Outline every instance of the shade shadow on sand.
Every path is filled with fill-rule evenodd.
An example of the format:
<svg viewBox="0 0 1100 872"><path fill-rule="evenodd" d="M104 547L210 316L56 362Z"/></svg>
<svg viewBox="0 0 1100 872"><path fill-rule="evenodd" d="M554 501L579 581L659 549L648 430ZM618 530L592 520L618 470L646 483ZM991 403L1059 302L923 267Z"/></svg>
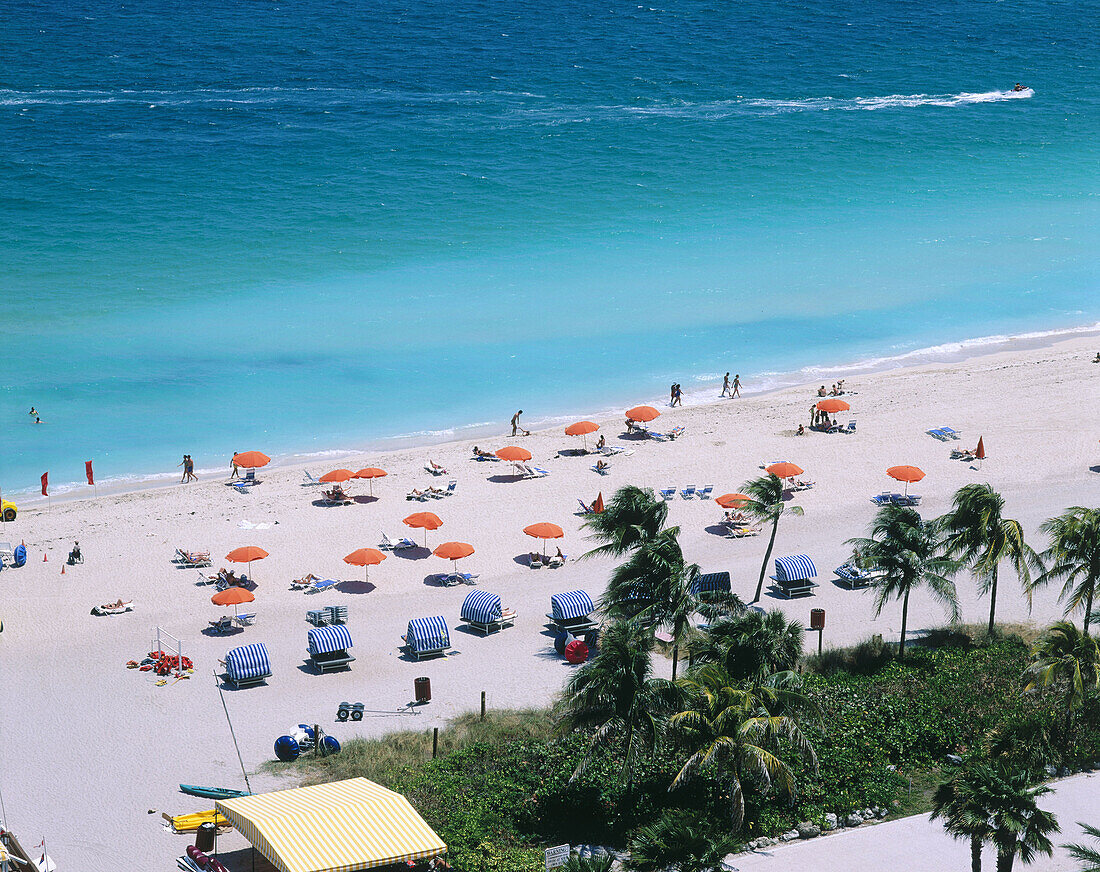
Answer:
<svg viewBox="0 0 1100 872"><path fill-rule="evenodd" d="M511 474L501 474L489 476L487 480L496 483L511 483L523 480L523 476L513 473Z"/></svg>
<svg viewBox="0 0 1100 872"><path fill-rule="evenodd" d="M431 555L431 551L427 547L421 546L417 546L413 548L394 549L393 554L398 557L409 560L415 560L424 559Z"/></svg>
<svg viewBox="0 0 1100 872"><path fill-rule="evenodd" d="M346 501L333 502L322 499L312 500L311 505L322 508L336 508L345 507L352 504L352 500L350 498Z"/></svg>
<svg viewBox="0 0 1100 872"><path fill-rule="evenodd" d="M359 504L368 504L376 502L380 499L378 496L368 495L357 495L352 498L354 503Z"/></svg>
<svg viewBox="0 0 1100 872"><path fill-rule="evenodd" d="M706 533L724 538L728 538L729 528L720 524L712 524L704 528Z"/></svg>
<svg viewBox="0 0 1100 872"><path fill-rule="evenodd" d="M244 628L238 626L232 627L227 630L217 630L209 625L200 631L202 635L211 638L218 638L227 637L231 638L239 635L244 632Z"/></svg>
<svg viewBox="0 0 1100 872"><path fill-rule="evenodd" d="M368 581L344 580L335 585L335 589L344 593L355 594L364 594L372 592L376 590L376 586L372 583Z"/></svg>

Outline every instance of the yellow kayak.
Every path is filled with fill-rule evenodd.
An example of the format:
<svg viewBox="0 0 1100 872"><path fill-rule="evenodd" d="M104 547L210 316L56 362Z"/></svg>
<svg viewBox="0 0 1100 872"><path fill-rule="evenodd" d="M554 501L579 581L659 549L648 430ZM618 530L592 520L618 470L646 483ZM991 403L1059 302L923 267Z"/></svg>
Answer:
<svg viewBox="0 0 1100 872"><path fill-rule="evenodd" d="M213 822L219 828L228 827L229 823L227 819L215 810L172 816L162 812L162 817L170 823L174 832L179 833L196 832L200 825L207 822Z"/></svg>

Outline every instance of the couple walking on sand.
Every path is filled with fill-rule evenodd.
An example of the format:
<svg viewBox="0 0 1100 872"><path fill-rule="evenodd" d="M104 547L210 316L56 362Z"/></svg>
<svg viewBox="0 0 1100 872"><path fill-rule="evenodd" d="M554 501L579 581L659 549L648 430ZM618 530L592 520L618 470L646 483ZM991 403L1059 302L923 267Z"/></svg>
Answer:
<svg viewBox="0 0 1100 872"><path fill-rule="evenodd" d="M727 372L724 377L723 386L720 396L734 398L740 397L740 381L739 374L735 374L732 384L729 377L731 373Z"/></svg>
<svg viewBox="0 0 1100 872"><path fill-rule="evenodd" d="M176 466L182 466L184 470L183 478L181 479L181 483L187 483L198 479L194 472L193 460L189 454L185 454L181 463Z"/></svg>

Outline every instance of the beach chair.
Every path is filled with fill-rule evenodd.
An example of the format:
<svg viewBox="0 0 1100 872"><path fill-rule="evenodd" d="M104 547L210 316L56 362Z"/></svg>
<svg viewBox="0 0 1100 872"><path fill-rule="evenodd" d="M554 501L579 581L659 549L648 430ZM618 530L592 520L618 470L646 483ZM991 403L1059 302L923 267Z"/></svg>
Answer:
<svg viewBox="0 0 1100 872"><path fill-rule="evenodd" d="M868 586L872 580L872 576L868 573L850 564L845 564L833 570L840 584L850 589L860 589Z"/></svg>
<svg viewBox="0 0 1100 872"><path fill-rule="evenodd" d="M257 615L254 613L238 613L233 618L233 624L242 628L253 626Z"/></svg>
<svg viewBox="0 0 1100 872"><path fill-rule="evenodd" d="M578 502L580 507L579 514L585 515L594 514L594 510L582 500L578 497Z"/></svg>
<svg viewBox="0 0 1100 872"><path fill-rule="evenodd" d="M956 440L960 439L962 431L958 431L946 426L942 426L937 429L951 439Z"/></svg>
<svg viewBox="0 0 1100 872"><path fill-rule="evenodd" d="M606 456L614 456L614 455L626 452L625 448L621 446L611 445L605 445L600 453Z"/></svg>
<svg viewBox="0 0 1100 872"><path fill-rule="evenodd" d="M854 433L856 430L856 421L857 420L853 419L848 422L847 428L842 428L840 432L847 433Z"/></svg>
<svg viewBox="0 0 1100 872"><path fill-rule="evenodd" d="M321 482L311 474L308 470L303 470L303 479L302 486L317 486L321 485Z"/></svg>
<svg viewBox="0 0 1100 872"><path fill-rule="evenodd" d="M443 586L449 587L461 584L476 585L480 575L464 572L452 572L450 573L442 573L437 576Z"/></svg>
<svg viewBox="0 0 1100 872"><path fill-rule="evenodd" d="M267 650L263 643L255 643L230 650L226 655L224 663L226 668L224 679L238 689L263 683L272 675Z"/></svg>
<svg viewBox="0 0 1100 872"><path fill-rule="evenodd" d="M443 616L428 617L410 620L407 626L406 634L402 637L410 654L417 660L429 657L445 655L450 646L449 631Z"/></svg>
<svg viewBox="0 0 1100 872"><path fill-rule="evenodd" d="M576 590L551 596L551 612L546 615L553 627L574 634L597 628L598 624L591 617L591 613L596 610L589 595L584 590Z"/></svg>
<svg viewBox="0 0 1100 872"><path fill-rule="evenodd" d="M546 563L547 568L559 568L564 565L568 559L568 555L563 554L559 556L558 554L548 556Z"/></svg>
<svg viewBox="0 0 1100 872"><path fill-rule="evenodd" d="M538 478L546 477L550 475L550 472L544 468L529 466L528 468L528 473L531 477Z"/></svg>
<svg viewBox="0 0 1100 872"><path fill-rule="evenodd" d="M334 625L314 628L307 631L307 652L310 664L321 674L331 670L349 668L356 658L347 652L353 645L351 635L344 625Z"/></svg>
<svg viewBox="0 0 1100 872"><path fill-rule="evenodd" d="M393 545L393 550L397 550L414 549L419 547L416 542L408 538L404 537Z"/></svg>
<svg viewBox="0 0 1100 872"><path fill-rule="evenodd" d="M235 629L232 616L224 615L216 621L208 621L210 632L219 635L229 632Z"/></svg>
<svg viewBox="0 0 1100 872"><path fill-rule="evenodd" d="M788 557L776 558L775 563L775 573L771 578L776 582L775 589L783 596L789 599L799 596L806 596L813 595L813 589L818 585L811 580L817 576L816 568L809 556L805 554L799 554Z"/></svg>
<svg viewBox="0 0 1100 872"><path fill-rule="evenodd" d="M948 441L951 437L946 433L940 429L934 429L926 430L927 434L941 441Z"/></svg>
<svg viewBox="0 0 1100 872"><path fill-rule="evenodd" d="M742 524L730 526L727 538L745 538L755 536L760 533L760 527L755 524L749 525Z"/></svg>
<svg viewBox="0 0 1100 872"><path fill-rule="evenodd" d="M683 499L691 499L694 497L696 489L694 485L683 488L680 492L680 494Z"/></svg>
<svg viewBox="0 0 1100 872"><path fill-rule="evenodd" d="M544 564L541 555L533 552L528 556L528 564L530 569L541 569Z"/></svg>
<svg viewBox="0 0 1100 872"><path fill-rule="evenodd" d="M448 471L440 465L429 459L424 469L433 475L445 475Z"/></svg>
<svg viewBox="0 0 1100 872"><path fill-rule="evenodd" d="M0 545L0 566L10 566L14 564L14 550L10 542L2 542Z"/></svg>
<svg viewBox="0 0 1100 872"><path fill-rule="evenodd" d="M332 579L319 579L312 582L306 590L307 593L314 593L321 592L332 589L339 583L338 580Z"/></svg>
<svg viewBox="0 0 1100 872"><path fill-rule="evenodd" d="M663 500L667 502L672 500L676 493L676 487L667 487L659 491L659 495L661 496Z"/></svg>
<svg viewBox="0 0 1100 872"><path fill-rule="evenodd" d="M712 493L714 489L714 485L708 485L697 491L696 497L702 500L710 499Z"/></svg>
<svg viewBox="0 0 1100 872"><path fill-rule="evenodd" d="M457 480L451 480L448 485L447 489L443 492L443 496L450 496L454 494L456 489L457 484Z"/></svg>
<svg viewBox="0 0 1100 872"><path fill-rule="evenodd" d="M429 498L429 493L420 491L414 488L414 489L406 494L406 500L410 500L423 501Z"/></svg>
<svg viewBox="0 0 1100 872"><path fill-rule="evenodd" d="M486 636L495 631L514 626L515 616L514 611L502 608L500 596L479 590L470 592L463 601L460 612L460 621L465 624L472 630Z"/></svg>
<svg viewBox="0 0 1100 872"><path fill-rule="evenodd" d="M670 440L674 440L680 437L685 432L685 428L682 426L677 426L672 430L665 434L666 438Z"/></svg>
<svg viewBox="0 0 1100 872"><path fill-rule="evenodd" d="M889 491L884 491L879 494L872 497L871 501L880 506L890 504L892 501L893 496Z"/></svg>
<svg viewBox="0 0 1100 872"><path fill-rule="evenodd" d="M339 486L334 486L330 491L322 491L322 502L329 504L335 504L346 505L351 504L352 501L348 494Z"/></svg>
<svg viewBox="0 0 1100 872"><path fill-rule="evenodd" d="M799 479L794 482L792 489L795 491L802 491L811 489L817 485L815 481Z"/></svg>

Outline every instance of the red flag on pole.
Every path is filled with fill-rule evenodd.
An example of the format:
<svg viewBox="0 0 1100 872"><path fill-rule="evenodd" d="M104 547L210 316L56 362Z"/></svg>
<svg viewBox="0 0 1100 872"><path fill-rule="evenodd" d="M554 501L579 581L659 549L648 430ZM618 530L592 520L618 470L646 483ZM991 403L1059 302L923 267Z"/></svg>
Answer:
<svg viewBox="0 0 1100 872"><path fill-rule="evenodd" d="M41 491L43 496L48 496L48 471L42 474L41 479Z"/></svg>
<svg viewBox="0 0 1100 872"><path fill-rule="evenodd" d="M94 485L93 462L90 460L86 462L86 473L87 481L89 485Z"/></svg>

